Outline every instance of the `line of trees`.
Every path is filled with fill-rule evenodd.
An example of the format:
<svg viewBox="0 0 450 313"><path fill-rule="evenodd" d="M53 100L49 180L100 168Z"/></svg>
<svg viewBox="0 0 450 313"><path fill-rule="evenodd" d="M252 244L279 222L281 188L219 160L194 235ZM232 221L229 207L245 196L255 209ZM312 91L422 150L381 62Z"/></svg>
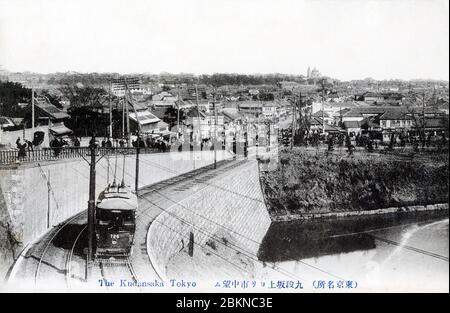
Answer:
<svg viewBox="0 0 450 313"><path fill-rule="evenodd" d="M301 75L293 75L274 73L276 74L249 74L223 73L216 73L209 75L177 74L164 73L160 74L139 74L134 76L139 77L140 81L145 84L150 83L177 84L185 83L188 84L202 84L214 86L235 85L275 85L281 81L293 81L301 83L307 82L305 76ZM57 73L46 75L47 83L51 85L73 85L80 83L86 86L104 86L108 85L111 78L122 76L116 73Z"/></svg>
<svg viewBox="0 0 450 313"><path fill-rule="evenodd" d="M12 82L4 82L0 81L0 115L5 116L13 117L17 117L24 118L28 111L27 108L21 108L18 103L31 103L31 90L22 86L21 84Z"/></svg>

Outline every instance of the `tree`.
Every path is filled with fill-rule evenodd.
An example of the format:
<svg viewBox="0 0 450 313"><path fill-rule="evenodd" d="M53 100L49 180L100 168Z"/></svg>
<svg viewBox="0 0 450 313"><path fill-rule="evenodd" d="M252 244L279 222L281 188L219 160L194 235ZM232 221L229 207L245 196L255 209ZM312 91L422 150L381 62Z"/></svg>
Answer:
<svg viewBox="0 0 450 313"><path fill-rule="evenodd" d="M77 85L73 86L67 84L59 88L62 93L70 102L70 108L67 110L71 117L67 122L67 126L74 131L75 134L81 136L89 136L95 133L98 136L106 136L106 130L109 125L109 116L103 113L104 104L107 100L107 94L106 90L102 88L78 86Z"/></svg>
<svg viewBox="0 0 450 313"><path fill-rule="evenodd" d="M59 90L70 102L70 107L89 107L93 109L97 109L102 107L105 100L107 93L105 89L101 88L87 86L87 87L77 85L73 86L67 84L59 88Z"/></svg>
<svg viewBox="0 0 450 313"><path fill-rule="evenodd" d="M170 129L178 123L178 108L174 107L173 107L166 109L163 119L163 121L169 124L169 129ZM185 119L186 115L184 110L180 109L179 112L179 118L181 124L184 119Z"/></svg>
<svg viewBox="0 0 450 313"><path fill-rule="evenodd" d="M423 148L426 143L425 124L425 117L424 113L425 107L426 102L424 93L420 94L416 93L410 93L407 100L405 102L407 110L407 114L411 117L414 130L418 133L420 142ZM418 95L422 99L418 100ZM421 104L422 108L417 105Z"/></svg>
<svg viewBox="0 0 450 313"><path fill-rule="evenodd" d="M0 82L0 115L14 117L21 117L23 118L30 109L29 107L22 108L17 104L22 103L31 103L31 90L22 86L21 84L12 82Z"/></svg>
<svg viewBox="0 0 450 313"><path fill-rule="evenodd" d="M66 125L73 130L75 135L80 136L90 136L94 134L97 136L107 136L107 129L109 125L109 117L107 114L103 114L97 111L91 109L90 107L85 106L83 107L71 107L67 110L70 115L70 119L66 120Z"/></svg>

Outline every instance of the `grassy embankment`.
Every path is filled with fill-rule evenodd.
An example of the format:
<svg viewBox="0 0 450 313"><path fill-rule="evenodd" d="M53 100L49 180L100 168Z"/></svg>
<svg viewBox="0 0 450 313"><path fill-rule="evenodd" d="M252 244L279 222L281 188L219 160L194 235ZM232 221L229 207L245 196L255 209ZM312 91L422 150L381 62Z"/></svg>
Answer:
<svg viewBox="0 0 450 313"><path fill-rule="evenodd" d="M294 214L339 212L381 209L382 208L432 204L448 202L449 174L449 167L448 154L419 155L412 158L378 154L358 154L351 156L344 154L332 154L309 152L296 149L281 151L279 169L261 174L262 183L271 216L276 217Z"/></svg>

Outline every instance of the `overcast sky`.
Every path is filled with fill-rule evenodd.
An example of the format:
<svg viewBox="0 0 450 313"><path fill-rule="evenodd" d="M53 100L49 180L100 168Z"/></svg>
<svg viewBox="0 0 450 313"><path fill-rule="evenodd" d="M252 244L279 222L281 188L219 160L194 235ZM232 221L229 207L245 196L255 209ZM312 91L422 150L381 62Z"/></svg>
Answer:
<svg viewBox="0 0 450 313"><path fill-rule="evenodd" d="M306 74L307 66L316 67L324 74L343 80L371 77L378 79L399 78L403 79L420 78L449 79L449 13L448 0L294 0L63 0L0 0L0 67L12 71L34 71L44 73L60 71L137 73L142 72L158 73L162 72L206 74L217 72L238 73L273 73Z"/></svg>

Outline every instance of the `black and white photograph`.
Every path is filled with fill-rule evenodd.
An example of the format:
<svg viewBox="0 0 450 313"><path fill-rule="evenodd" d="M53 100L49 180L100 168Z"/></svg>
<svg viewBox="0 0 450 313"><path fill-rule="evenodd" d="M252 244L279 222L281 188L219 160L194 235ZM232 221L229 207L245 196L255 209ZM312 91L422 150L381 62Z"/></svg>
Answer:
<svg viewBox="0 0 450 313"><path fill-rule="evenodd" d="M445 0L261 0L0 0L0 293L128 293L181 294L171 307L203 311L221 308L272 308L278 305L270 295L278 293L449 293L449 2ZM218 302L193 296L204 294L235 294Z"/></svg>

